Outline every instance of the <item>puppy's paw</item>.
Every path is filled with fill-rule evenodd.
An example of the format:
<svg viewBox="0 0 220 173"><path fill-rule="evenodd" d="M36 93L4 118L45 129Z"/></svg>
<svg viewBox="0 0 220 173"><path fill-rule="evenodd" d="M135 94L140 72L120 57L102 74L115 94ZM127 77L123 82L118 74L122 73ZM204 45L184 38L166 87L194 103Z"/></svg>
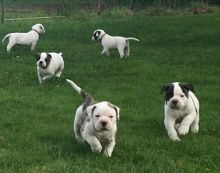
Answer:
<svg viewBox="0 0 220 173"><path fill-rule="evenodd" d="M111 157L112 153L106 149L104 151L104 155L107 157Z"/></svg>
<svg viewBox="0 0 220 173"><path fill-rule="evenodd" d="M75 136L76 141L79 143L84 143L84 141L81 137Z"/></svg>
<svg viewBox="0 0 220 173"><path fill-rule="evenodd" d="M169 138L174 141L181 141L178 136L179 135L173 134L169 134Z"/></svg>
<svg viewBox="0 0 220 173"><path fill-rule="evenodd" d="M178 131L179 135L186 135L189 131L189 126L183 125L179 127Z"/></svg>
<svg viewBox="0 0 220 173"><path fill-rule="evenodd" d="M100 153L102 150L102 146L91 146L92 152L96 153Z"/></svg>
<svg viewBox="0 0 220 173"><path fill-rule="evenodd" d="M193 126L192 125L190 129L192 133L198 133L199 130L199 126L197 125Z"/></svg>
<svg viewBox="0 0 220 173"><path fill-rule="evenodd" d="M175 127L175 128L177 131L180 125L180 123L176 123L174 127Z"/></svg>

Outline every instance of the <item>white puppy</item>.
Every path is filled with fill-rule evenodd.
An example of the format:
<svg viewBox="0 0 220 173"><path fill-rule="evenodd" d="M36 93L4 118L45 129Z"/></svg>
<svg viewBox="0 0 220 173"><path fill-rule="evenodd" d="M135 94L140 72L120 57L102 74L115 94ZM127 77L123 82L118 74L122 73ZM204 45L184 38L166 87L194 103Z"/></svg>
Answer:
<svg viewBox="0 0 220 173"><path fill-rule="evenodd" d="M64 68L64 61L62 55L62 53L53 53L55 52L48 53L42 52L44 53L38 53L36 56L37 64L36 62L37 68L37 72L40 85L43 81L48 79L54 76L59 77L60 77Z"/></svg>
<svg viewBox="0 0 220 173"><path fill-rule="evenodd" d="M115 146L115 135L117 130L116 121L119 117L119 113L120 109L116 106L106 101L103 101L98 103L87 93L83 91L72 81L67 79L67 82L83 97L84 101L84 103L77 108L75 116L74 125L74 129L76 140L79 142L86 140L90 145L93 152L101 152L102 150L102 145L104 145L105 146L104 153L107 157L111 157L113 150Z"/></svg>
<svg viewBox="0 0 220 173"><path fill-rule="evenodd" d="M178 134L179 132L179 135L185 135L189 132L189 128L190 129L192 133L197 133L199 129L199 102L195 95L193 93L194 89L192 84L185 84L177 82L174 83L162 86L161 91L162 92L166 91L165 92L165 117L164 121L165 125L169 138L175 141L180 141Z"/></svg>
<svg viewBox="0 0 220 173"><path fill-rule="evenodd" d="M98 29L93 33L92 38L93 41L100 40L103 47L103 49L101 53L102 54L106 53L107 56L110 56L110 50L113 49L118 49L118 51L120 55L121 58L125 57L123 56L128 57L129 55L129 40L131 40L140 41L137 39L132 37L124 38L126 37L116 36L111 36L105 33L105 31L100 29Z"/></svg>
<svg viewBox="0 0 220 173"><path fill-rule="evenodd" d="M45 30L42 24L34 24L36 25L32 26L32 30L26 33L10 33L5 36L2 41L3 43L7 37L8 39L9 37L9 41L7 47L7 52L10 52L11 48L15 45L18 44L22 45L26 45L31 46L31 50L34 50L38 40L41 33L45 33Z"/></svg>

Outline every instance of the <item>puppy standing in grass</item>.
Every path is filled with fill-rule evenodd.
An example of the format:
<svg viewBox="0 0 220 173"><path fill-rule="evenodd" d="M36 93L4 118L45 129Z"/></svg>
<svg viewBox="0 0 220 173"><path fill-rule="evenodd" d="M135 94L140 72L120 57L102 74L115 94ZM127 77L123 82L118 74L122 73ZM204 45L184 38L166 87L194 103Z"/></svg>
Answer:
<svg viewBox="0 0 220 173"><path fill-rule="evenodd" d="M108 56L110 56L110 50L113 49L118 49L118 51L120 55L121 58L126 57L130 56L129 55L130 48L129 47L129 40L131 40L140 41L137 39L132 37L124 38L126 37L116 36L111 36L105 33L105 31L100 29L98 29L93 33L92 38L93 41L100 40L103 47L101 54L105 54L104 53Z"/></svg>
<svg viewBox="0 0 220 173"><path fill-rule="evenodd" d="M59 77L60 77L64 68L64 61L62 55L62 53L56 53L54 52L48 53L42 52L44 53L38 53L36 56L37 64L36 62L37 68L37 72L40 85L43 81L49 79L54 76Z"/></svg>
<svg viewBox="0 0 220 173"><path fill-rule="evenodd" d="M174 83L162 86L161 91L161 92L165 92L165 116L164 121L165 125L169 138L175 141L180 141L178 134L179 132L179 135L185 135L189 132L189 128L190 129L192 133L197 133L199 129L199 102L193 92L194 88L192 84L185 84L177 82Z"/></svg>
<svg viewBox="0 0 220 173"><path fill-rule="evenodd" d="M116 121L119 117L119 110L120 110L117 106L113 105L107 101L97 102L87 93L85 92L72 81L67 79L67 81L72 87L75 90L79 93L84 100L84 103L77 108L75 116L74 125L74 129L76 140L79 142L87 141L90 145L93 152L99 152L99 154L102 150L102 145L104 145L105 146L104 153L107 157L111 157L113 150L115 146L115 135L117 130Z"/></svg>
<svg viewBox="0 0 220 173"><path fill-rule="evenodd" d="M5 36L2 41L2 43L4 42L6 38L9 38L9 41L7 47L7 52L10 52L11 48L15 45L18 44L22 45L26 45L31 46L31 50L34 50L37 43L39 39L40 34L45 33L45 30L43 25L41 24L34 24L36 25L32 26L32 30L26 33L10 33Z"/></svg>

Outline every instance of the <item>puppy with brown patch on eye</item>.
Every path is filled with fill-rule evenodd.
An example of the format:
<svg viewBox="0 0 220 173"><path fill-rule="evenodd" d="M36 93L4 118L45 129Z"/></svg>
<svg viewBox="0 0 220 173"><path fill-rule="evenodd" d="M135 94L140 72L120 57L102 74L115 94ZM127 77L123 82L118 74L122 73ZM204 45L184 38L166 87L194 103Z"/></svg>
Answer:
<svg viewBox="0 0 220 173"><path fill-rule="evenodd" d="M29 32L25 33L17 33L19 32L14 33L10 33L5 36L2 41L2 43L8 38L7 52L10 52L11 48L15 45L17 44L22 45L26 45L31 46L31 50L33 51L34 50L37 43L39 39L40 35L40 34L45 33L45 30L43 25L41 24L37 24L33 25L31 30Z"/></svg>
<svg viewBox="0 0 220 173"><path fill-rule="evenodd" d="M199 102L197 98L193 92L194 92L194 88L192 84L188 84L176 82L175 83L167 84L168 85L163 85L161 89L161 92L165 92L165 101L164 110L165 114L164 121L165 127L167 131L169 138L175 141L180 141L178 134L181 135L186 135L190 129L192 133L197 133L199 129Z"/></svg>
<svg viewBox="0 0 220 173"><path fill-rule="evenodd" d="M49 53L43 52L42 53L38 53L36 56L36 58L37 64L36 62L37 68L37 72L40 85L43 81L49 79L54 76L59 77L60 77L64 68L64 61L62 55L62 53L57 53L53 52Z"/></svg>
<svg viewBox="0 0 220 173"><path fill-rule="evenodd" d="M75 137L78 142L82 142L85 141L90 144L91 148L93 152L101 152L104 145L104 153L107 157L111 157L113 151L115 146L115 137L117 129L116 121L119 119L119 113L120 109L116 106L106 101L98 102L95 101L92 96L85 92L71 80L67 79L66 81L71 85L73 89L77 91L80 94L84 101L77 109L75 114L74 127Z"/></svg>

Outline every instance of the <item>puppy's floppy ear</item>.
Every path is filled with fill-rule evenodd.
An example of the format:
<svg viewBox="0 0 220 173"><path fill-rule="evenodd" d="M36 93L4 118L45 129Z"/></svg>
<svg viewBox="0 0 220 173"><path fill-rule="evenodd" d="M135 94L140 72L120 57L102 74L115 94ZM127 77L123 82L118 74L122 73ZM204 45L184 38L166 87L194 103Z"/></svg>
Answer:
<svg viewBox="0 0 220 173"><path fill-rule="evenodd" d="M50 60L52 58L51 54L47 54L47 57L46 58Z"/></svg>
<svg viewBox="0 0 220 173"><path fill-rule="evenodd" d="M195 92L194 87L192 84L188 83L179 83L179 85L188 91L191 90L189 91Z"/></svg>
<svg viewBox="0 0 220 173"><path fill-rule="evenodd" d="M37 53L36 56L36 57L37 62L40 58L41 53Z"/></svg>
<svg viewBox="0 0 220 173"><path fill-rule="evenodd" d="M109 107L113 108L115 110L118 121L120 118L120 108L108 102L109 103L107 103Z"/></svg>
<svg viewBox="0 0 220 173"><path fill-rule="evenodd" d="M168 84L164 85L161 87L161 89L160 94L168 90L168 89L170 85Z"/></svg>
<svg viewBox="0 0 220 173"><path fill-rule="evenodd" d="M92 117L93 113L96 108L96 105L92 105L88 107L87 107L86 111L90 119Z"/></svg>

